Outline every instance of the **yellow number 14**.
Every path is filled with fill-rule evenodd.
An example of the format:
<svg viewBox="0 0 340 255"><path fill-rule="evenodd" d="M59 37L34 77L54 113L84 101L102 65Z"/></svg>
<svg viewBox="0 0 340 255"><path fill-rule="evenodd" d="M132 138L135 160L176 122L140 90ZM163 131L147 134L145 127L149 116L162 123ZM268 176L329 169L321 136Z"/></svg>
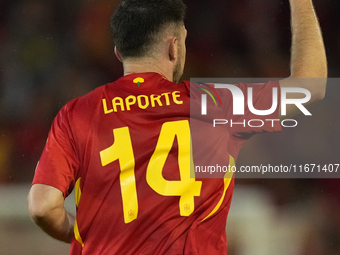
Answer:
<svg viewBox="0 0 340 255"><path fill-rule="evenodd" d="M200 196L202 182L189 177L193 171L190 129L188 120L167 122L163 124L155 150L149 161L146 173L146 178L147 182L152 189L159 194L165 196L180 196L179 207L181 216L189 216L194 210L194 196ZM128 127L122 127L124 128L114 129L113 133L115 140L114 144L108 148L100 152L102 166L105 166L119 159L120 170L120 181L123 206L124 219L125 223L129 223L136 219L138 214L138 205L135 176L134 172L135 166L135 159L132 146L131 139ZM164 179L162 172L167 158L173 145L176 136L178 143L178 161L180 176L180 180L172 181Z"/></svg>

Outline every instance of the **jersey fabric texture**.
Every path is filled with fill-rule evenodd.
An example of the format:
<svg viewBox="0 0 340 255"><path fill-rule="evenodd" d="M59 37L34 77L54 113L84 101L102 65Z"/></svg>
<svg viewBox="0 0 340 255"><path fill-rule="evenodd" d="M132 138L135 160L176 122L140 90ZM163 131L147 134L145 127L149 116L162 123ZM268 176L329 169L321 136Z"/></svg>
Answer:
<svg viewBox="0 0 340 255"><path fill-rule="evenodd" d="M46 184L61 190L66 198L75 188L77 211L76 221L70 254L75 255L81 254L92 255L102 254L147 255L167 254L172 255L204 255L227 254L227 242L225 228L234 186L234 178L199 178L192 173L195 165L201 166L209 164L234 165L240 148L249 137L256 133L281 131L278 121L274 126L270 121L261 127L252 127L220 125L213 129L211 120L199 114L201 95L205 93L202 89L190 89L190 82L186 81L178 84L169 81L157 73L140 73L127 75L112 83L99 87L86 95L68 102L60 111L53 122L47 142L37 167L33 184ZM254 108L259 109L267 109L271 108L272 88L280 86L277 81L261 85L237 84L245 94L248 86L253 86ZM209 110L222 112L228 119L232 118L232 100L230 91L226 90L218 92L222 102L217 108L209 98ZM256 118L245 105L245 115L236 117L235 121ZM275 111L268 119L278 119L278 111ZM190 100L192 105L192 114L190 117ZM190 130L189 124L196 127Z"/></svg>

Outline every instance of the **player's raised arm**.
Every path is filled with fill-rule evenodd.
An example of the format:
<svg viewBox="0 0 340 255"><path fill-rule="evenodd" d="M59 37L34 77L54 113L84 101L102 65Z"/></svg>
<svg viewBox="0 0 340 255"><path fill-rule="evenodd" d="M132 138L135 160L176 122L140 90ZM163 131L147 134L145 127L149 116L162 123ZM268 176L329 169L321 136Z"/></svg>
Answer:
<svg viewBox="0 0 340 255"><path fill-rule="evenodd" d="M63 193L59 190L51 186L40 184L34 184L31 188L28 198L29 210L30 215L32 220L49 235L59 240L70 243L73 237L74 217L67 212L64 208L64 198Z"/></svg>
<svg viewBox="0 0 340 255"><path fill-rule="evenodd" d="M316 13L315 12L312 0L290 0L291 10L292 41L291 58L291 76L279 82L281 87L295 87L304 88L310 91L311 95L311 98L308 103L304 104L306 106L323 99L325 95L326 84L327 80L327 62L322 34ZM300 112L295 105L287 105L287 113L284 117L295 115ZM302 97L302 94L298 93L288 93L287 98L293 99Z"/></svg>

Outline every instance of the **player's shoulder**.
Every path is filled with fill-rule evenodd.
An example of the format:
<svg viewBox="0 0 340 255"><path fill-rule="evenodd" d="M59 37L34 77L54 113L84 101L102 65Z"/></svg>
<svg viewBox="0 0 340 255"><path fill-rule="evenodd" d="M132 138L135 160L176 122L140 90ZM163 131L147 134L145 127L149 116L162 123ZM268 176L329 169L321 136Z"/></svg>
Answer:
<svg viewBox="0 0 340 255"><path fill-rule="evenodd" d="M89 106L97 103L99 98L101 98L104 91L105 91L106 87L113 83L115 82L113 82L103 85L102 85L94 89L86 94L82 96L77 97L67 102L65 106L66 107L69 109L73 109L79 107Z"/></svg>
<svg viewBox="0 0 340 255"><path fill-rule="evenodd" d="M210 93L211 90L215 91L214 88L214 84L210 83L197 82L193 82L188 80L184 80L182 83L189 93L191 98L193 99L194 98L201 95L203 93Z"/></svg>
<svg viewBox="0 0 340 255"><path fill-rule="evenodd" d="M105 88L109 84L105 84L98 87L94 89L86 94L82 96L77 97L69 101L60 109L59 114L60 115L75 115L90 116L92 112L94 112L96 108L101 101L100 99Z"/></svg>

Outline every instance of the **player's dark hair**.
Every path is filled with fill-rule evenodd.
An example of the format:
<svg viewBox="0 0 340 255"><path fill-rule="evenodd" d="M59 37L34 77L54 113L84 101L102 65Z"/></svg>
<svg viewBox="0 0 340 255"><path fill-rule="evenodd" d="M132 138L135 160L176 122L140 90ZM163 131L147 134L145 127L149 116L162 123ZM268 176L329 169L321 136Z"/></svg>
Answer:
<svg viewBox="0 0 340 255"><path fill-rule="evenodd" d="M110 23L114 42L118 51L123 58L130 57L136 58L145 56L148 52L154 41L157 34L168 25L173 24L178 24L183 23L185 12L185 6L182 0L122 0L115 10L111 18Z"/></svg>

